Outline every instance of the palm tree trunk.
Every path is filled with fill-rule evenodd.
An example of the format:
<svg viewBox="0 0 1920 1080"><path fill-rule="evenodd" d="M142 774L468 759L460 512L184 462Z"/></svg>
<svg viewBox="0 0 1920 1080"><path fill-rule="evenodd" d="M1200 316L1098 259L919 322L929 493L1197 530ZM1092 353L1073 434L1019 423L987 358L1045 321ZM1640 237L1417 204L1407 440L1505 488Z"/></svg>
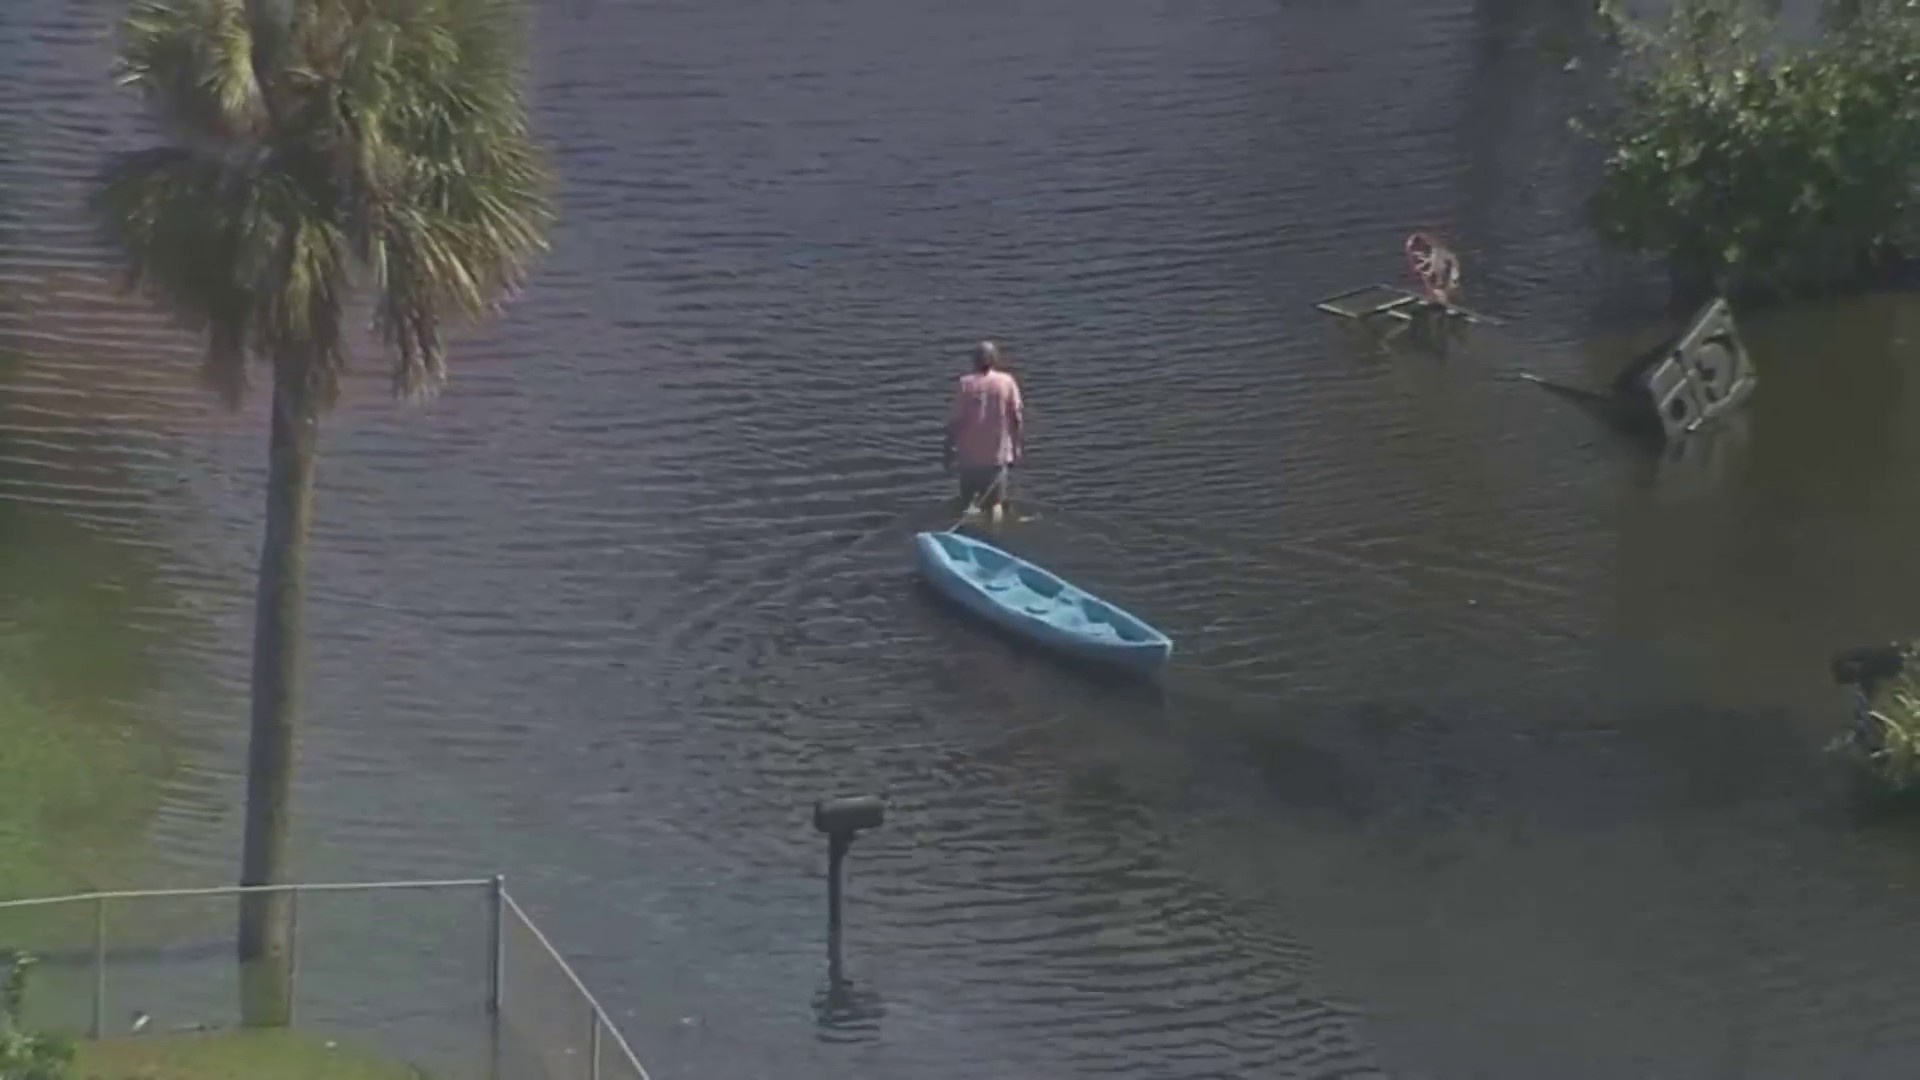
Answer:
<svg viewBox="0 0 1920 1080"><path fill-rule="evenodd" d="M306 546L311 522L319 411L317 397L298 373L299 364L275 365L266 524L258 571L242 874L241 885L285 884L289 881L292 770L298 695ZM242 1023L250 1027L284 1027L291 1019L292 899L290 892L243 893L240 908L238 948L241 967Z"/></svg>

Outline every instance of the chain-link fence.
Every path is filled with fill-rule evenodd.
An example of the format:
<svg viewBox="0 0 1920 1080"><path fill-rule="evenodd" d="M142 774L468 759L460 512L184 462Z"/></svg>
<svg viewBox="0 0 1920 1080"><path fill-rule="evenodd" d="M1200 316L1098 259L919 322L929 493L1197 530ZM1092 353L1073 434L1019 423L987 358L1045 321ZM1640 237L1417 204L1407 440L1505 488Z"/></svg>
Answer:
<svg viewBox="0 0 1920 1080"><path fill-rule="evenodd" d="M569 966L497 879L274 886L290 895L294 942L287 974L295 1029L379 1050L443 1078L480 1077L503 1080L649 1080L623 1038ZM235 937L243 887L108 893L0 902L0 953L29 953L39 960L25 1018L31 1026L100 1038L226 1030L239 1024L241 992Z"/></svg>
<svg viewBox="0 0 1920 1080"><path fill-rule="evenodd" d="M497 1059L502 1077L543 1077L549 1080L649 1080L624 1039L578 977L519 905L503 894L500 966L501 973Z"/></svg>

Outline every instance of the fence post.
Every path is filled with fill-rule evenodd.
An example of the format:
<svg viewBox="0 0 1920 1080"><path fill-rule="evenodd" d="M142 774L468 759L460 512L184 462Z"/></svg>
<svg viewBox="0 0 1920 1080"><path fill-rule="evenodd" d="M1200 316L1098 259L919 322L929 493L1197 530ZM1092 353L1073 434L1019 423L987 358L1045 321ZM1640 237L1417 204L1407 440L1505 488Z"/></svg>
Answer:
<svg viewBox="0 0 1920 1080"><path fill-rule="evenodd" d="M601 1018L597 1009L590 1008L591 1025L588 1051L589 1059L589 1080L600 1080L601 1037Z"/></svg>
<svg viewBox="0 0 1920 1080"><path fill-rule="evenodd" d="M504 995L503 980L505 963L504 928L505 885L503 874L496 874L490 883L490 950L488 979L489 993L489 1011L496 1016L500 1013Z"/></svg>
<svg viewBox="0 0 1920 1080"><path fill-rule="evenodd" d="M297 974L300 954L299 901L303 890L296 885L289 889L288 903L289 931L289 957L286 976L287 1024L289 1028L294 1026L297 1007Z"/></svg>
<svg viewBox="0 0 1920 1080"><path fill-rule="evenodd" d="M106 926L106 901L104 897L95 897L94 951L93 961L94 971L94 985L92 1005L91 1037L97 1040L103 1037L106 1000L106 955L107 949Z"/></svg>

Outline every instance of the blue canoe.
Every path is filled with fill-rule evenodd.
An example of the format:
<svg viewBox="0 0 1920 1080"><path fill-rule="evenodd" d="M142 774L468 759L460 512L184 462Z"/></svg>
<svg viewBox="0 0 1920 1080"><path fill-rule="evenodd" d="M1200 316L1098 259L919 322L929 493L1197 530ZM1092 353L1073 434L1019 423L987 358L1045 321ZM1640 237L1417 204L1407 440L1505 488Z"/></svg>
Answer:
<svg viewBox="0 0 1920 1080"><path fill-rule="evenodd" d="M1010 632L1072 656L1150 674L1165 666L1174 645L1168 637L1119 607L1088 594L1044 570L987 543L951 531L918 533L915 538L919 569L933 587L972 612Z"/></svg>

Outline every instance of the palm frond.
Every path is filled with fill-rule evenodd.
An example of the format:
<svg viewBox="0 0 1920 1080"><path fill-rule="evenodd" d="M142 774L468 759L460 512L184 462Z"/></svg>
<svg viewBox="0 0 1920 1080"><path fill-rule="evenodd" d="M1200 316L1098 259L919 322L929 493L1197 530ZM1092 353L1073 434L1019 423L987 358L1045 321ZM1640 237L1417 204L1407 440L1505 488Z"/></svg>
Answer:
<svg viewBox="0 0 1920 1080"><path fill-rule="evenodd" d="M346 363L346 337L342 332L353 268L346 235L302 186L282 172L253 180L246 210L248 243L240 253L240 264L250 267L247 281L253 281L252 350L280 365L294 365L300 381L326 405L334 402Z"/></svg>
<svg viewBox="0 0 1920 1080"><path fill-rule="evenodd" d="M484 316L524 280L531 260L543 250L553 216L548 193L551 181L529 132L517 65L522 24L518 6L506 0L423 0L416 4L382 3L393 31L383 39L383 68L367 77L378 87L378 107L361 110L375 130L364 142L380 146L379 166L361 176L372 208L360 245L379 296L378 327L395 350L395 390L408 396L431 391L445 375L437 324L447 318Z"/></svg>
<svg viewBox="0 0 1920 1080"><path fill-rule="evenodd" d="M140 92L165 124L191 136L231 139L259 134L266 119L264 100L253 65L253 43L244 0L134 0L123 24L123 41L117 71L119 82Z"/></svg>
<svg viewBox="0 0 1920 1080"><path fill-rule="evenodd" d="M246 178L235 175L225 161L183 147L160 147L121 155L108 162L93 193L92 208L108 242L123 255L126 287L149 297L193 328L208 333L208 352L202 373L229 404L237 404L247 385L246 358L252 318L252 296L241 273L246 248L241 235L250 225L242 212Z"/></svg>

